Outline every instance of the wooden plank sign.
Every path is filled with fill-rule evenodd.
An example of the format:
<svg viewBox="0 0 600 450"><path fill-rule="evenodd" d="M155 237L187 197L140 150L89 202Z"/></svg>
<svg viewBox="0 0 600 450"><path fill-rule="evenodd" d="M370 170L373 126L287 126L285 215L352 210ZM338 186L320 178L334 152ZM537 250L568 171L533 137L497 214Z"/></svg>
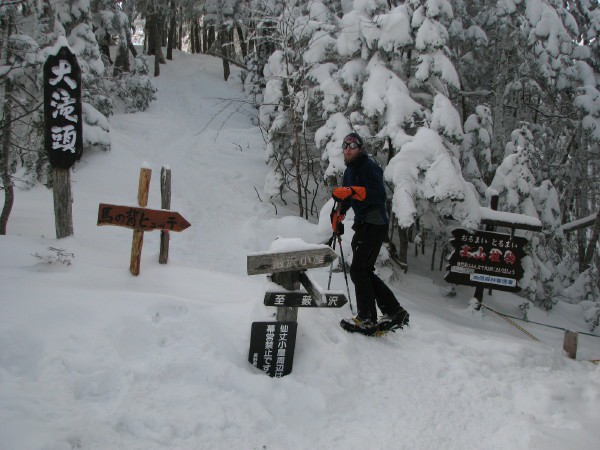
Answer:
<svg viewBox="0 0 600 450"><path fill-rule="evenodd" d="M297 251L253 254L247 256L247 271L248 275L266 274L284 272L298 271L311 268L325 267L331 264L337 258L337 254L328 246L324 246L319 248Z"/></svg>
<svg viewBox="0 0 600 450"><path fill-rule="evenodd" d="M309 293L301 292L265 292L264 305L268 306L287 307L317 307L340 308L349 302L343 293L323 293L322 296L324 301L318 303Z"/></svg>
<svg viewBox="0 0 600 450"><path fill-rule="evenodd" d="M60 48L56 55L50 55L46 61L43 68L44 84L45 148L51 164L54 168L69 169L81 156L83 149L82 111L81 80L81 71L76 57L67 46Z"/></svg>
<svg viewBox="0 0 600 450"><path fill-rule="evenodd" d="M297 329L297 322L253 322L251 332L251 338L249 354L249 362L272 377L280 378L291 373L292 369Z"/></svg>
<svg viewBox="0 0 600 450"><path fill-rule="evenodd" d="M506 234L484 231L477 231L471 233L463 229L456 229L452 231L454 238L450 241L455 250L449 258L448 273L444 279L449 283L482 287L513 292L518 292L522 289L516 283L525 274L520 260L526 255L524 248L529 241L522 237L517 237Z"/></svg>
<svg viewBox="0 0 600 450"><path fill-rule="evenodd" d="M177 212L166 210L156 210L140 207L136 207L115 205L100 203L98 213L98 220L97 225L111 225L129 228L140 231L165 230L179 232L184 230L192 225Z"/></svg>

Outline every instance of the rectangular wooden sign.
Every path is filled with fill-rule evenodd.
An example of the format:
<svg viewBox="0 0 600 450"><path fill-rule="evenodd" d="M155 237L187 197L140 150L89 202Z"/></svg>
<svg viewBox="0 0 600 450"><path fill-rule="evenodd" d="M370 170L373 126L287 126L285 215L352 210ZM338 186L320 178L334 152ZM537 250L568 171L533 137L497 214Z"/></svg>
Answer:
<svg viewBox="0 0 600 450"><path fill-rule="evenodd" d="M524 273L521 260L525 255L524 247L529 243L527 239L494 232L478 231L471 233L463 229L456 229L452 231L454 238L450 241L454 248L454 252L450 255L448 267L449 272L444 279L449 283L464 285L479 286L503 291L517 292L521 290L517 283Z"/></svg>
<svg viewBox="0 0 600 450"><path fill-rule="evenodd" d="M336 294L323 293L322 297L324 301L320 305L309 293L297 292L265 292L264 305L269 306L302 307L318 307L339 308L348 303L346 296L342 293Z"/></svg>
<svg viewBox="0 0 600 450"><path fill-rule="evenodd" d="M140 231L152 231L158 229L179 232L184 230L190 226L190 223L177 212L166 210L156 210L140 207L123 206L106 204L99 204L98 219L97 225L111 225L129 228Z"/></svg>
<svg viewBox="0 0 600 450"><path fill-rule="evenodd" d="M325 267L331 264L338 256L330 247L324 246L325 247L306 250L274 253L262 253L247 256L247 271L248 275L266 274L272 273L298 271L312 268Z"/></svg>
<svg viewBox="0 0 600 450"><path fill-rule="evenodd" d="M297 328L297 322L253 322L251 332L251 338L249 354L249 362L254 366L263 371L272 377L279 378L289 374L292 370Z"/></svg>

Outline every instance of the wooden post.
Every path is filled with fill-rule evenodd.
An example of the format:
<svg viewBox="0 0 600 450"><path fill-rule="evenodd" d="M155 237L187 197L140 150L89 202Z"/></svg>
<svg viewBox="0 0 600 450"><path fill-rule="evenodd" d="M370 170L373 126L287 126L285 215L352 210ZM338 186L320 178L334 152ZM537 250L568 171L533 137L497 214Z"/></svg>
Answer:
<svg viewBox="0 0 600 450"><path fill-rule="evenodd" d="M478 306L477 304L476 310L480 310L481 306L483 300L484 288L480 286L476 286L475 297L478 301ZM499 195L493 195L490 199L490 209L496 211L498 207L499 199ZM495 226L487 224L485 228L486 231L495 231ZM492 290L490 287L488 294L492 296ZM514 228L513 231L514 234Z"/></svg>
<svg viewBox="0 0 600 450"><path fill-rule="evenodd" d="M166 210L170 209L171 199L171 170L163 165L161 172L161 208ZM160 243L159 264L165 264L168 262L169 250L169 244L170 236L168 230L161 230Z"/></svg>
<svg viewBox="0 0 600 450"><path fill-rule="evenodd" d="M567 354L568 357L572 359L576 359L577 350L578 342L578 333L567 330L566 329L564 337L563 348Z"/></svg>
<svg viewBox="0 0 600 450"><path fill-rule="evenodd" d="M58 168L53 168L53 193L55 220L56 235L57 240L74 234L73 228L72 209L72 199L70 177L70 169Z"/></svg>
<svg viewBox="0 0 600 450"><path fill-rule="evenodd" d="M143 243L143 231L138 230L134 230L133 235L132 249L131 254L130 271L134 276L138 276L140 272L141 255ZM148 168L142 168L140 171L139 185L138 190L138 202L139 206L143 207L147 206L149 191L150 180L152 171Z"/></svg>
<svg viewBox="0 0 600 450"><path fill-rule="evenodd" d="M288 290L298 290L300 287L300 272L296 271L291 272L284 272L274 273L272 276L272 281L277 284ZM297 322L298 311L298 307L277 307L276 320L279 322Z"/></svg>

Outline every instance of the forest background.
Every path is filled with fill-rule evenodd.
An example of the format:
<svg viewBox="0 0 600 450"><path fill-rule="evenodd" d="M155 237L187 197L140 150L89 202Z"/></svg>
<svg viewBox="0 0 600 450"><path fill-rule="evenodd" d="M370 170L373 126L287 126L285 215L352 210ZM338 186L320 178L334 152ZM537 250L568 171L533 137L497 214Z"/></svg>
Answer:
<svg viewBox="0 0 600 450"><path fill-rule="evenodd" d="M168 64L175 48L191 53L205 53L222 58L224 79L231 77L230 65L240 66L244 90L234 102L253 104L265 141L265 158L271 169L259 198L278 206L293 205L301 217L313 220L344 172L341 139L353 129L364 137L371 155L384 167L391 200L390 258L404 269L408 264L408 245L433 248L431 265L443 264L449 252L450 230L458 225L476 229L480 221L480 206L487 206L492 195L499 195L499 210L539 218L544 231L520 233L530 240L524 278L520 281L525 311L533 304L548 310L559 301L580 304L592 331L600 324L600 255L597 250L600 231L599 182L600 100L599 55L600 9L594 0L507 0L471 2L458 0L254 1L191 1L30 0L0 2L1 176L4 204L0 218L0 234L6 234L16 189L52 183L43 144L42 66L60 35L65 37L80 61L83 77L85 151L110 151L110 116L116 112L145 111L156 95L151 76L160 76L160 64Z"/></svg>

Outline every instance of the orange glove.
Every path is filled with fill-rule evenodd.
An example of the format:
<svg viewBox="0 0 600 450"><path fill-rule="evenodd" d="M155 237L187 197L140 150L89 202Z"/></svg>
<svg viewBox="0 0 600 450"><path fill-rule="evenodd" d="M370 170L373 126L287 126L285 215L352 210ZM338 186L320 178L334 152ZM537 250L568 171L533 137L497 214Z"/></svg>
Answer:
<svg viewBox="0 0 600 450"><path fill-rule="evenodd" d="M366 197L366 188L359 186L352 186L350 187L338 187L333 189L333 198L339 201L343 200L349 197L356 200L360 201L364 201Z"/></svg>
<svg viewBox="0 0 600 450"><path fill-rule="evenodd" d="M332 212L330 216L331 220L332 230L338 234L341 235L345 232L344 231L342 221L344 220L345 216L346 215L341 214L339 210L334 210L336 211Z"/></svg>

